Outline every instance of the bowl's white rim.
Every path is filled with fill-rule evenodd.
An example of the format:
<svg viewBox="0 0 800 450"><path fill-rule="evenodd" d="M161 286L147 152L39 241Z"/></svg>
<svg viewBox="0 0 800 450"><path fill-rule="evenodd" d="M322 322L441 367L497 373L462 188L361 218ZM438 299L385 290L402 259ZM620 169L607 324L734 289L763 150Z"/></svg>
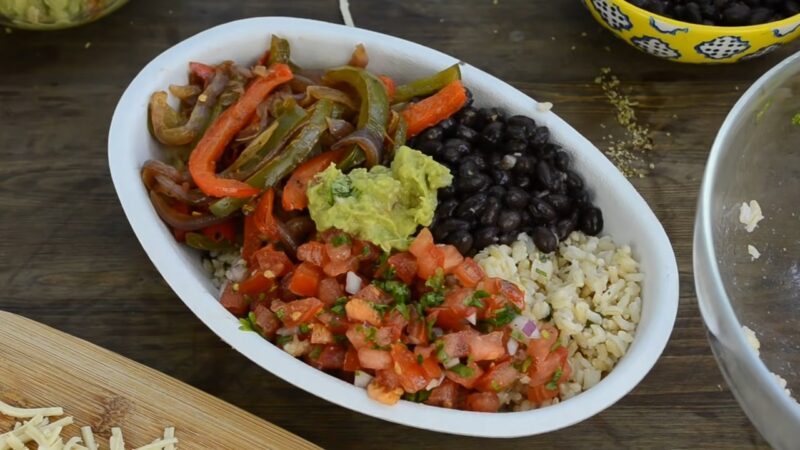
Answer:
<svg viewBox="0 0 800 450"><path fill-rule="evenodd" d="M581 148L593 149L590 156L592 163L611 174L603 177L611 189L618 189L637 207L636 211L648 224L648 237L658 242L659 254L656 260L661 273L650 275L663 277L666 289L648 304L658 310L659 319L649 330L637 332L637 340L642 341L647 335L647 350L639 353L636 359L624 358L615 369L596 386L571 399L546 408L523 412L496 414L450 410L405 402L389 407L370 400L363 390L320 372L271 345L252 333L243 333L238 330L238 322L220 306L216 300L194 286L182 284L178 280L187 279L188 269L167 263L176 261L167 244L150 240L163 226L157 218L142 218L133 214L137 200L129 194L130 190L127 184L137 178L121 158L114 155L114 148L124 148L123 130L128 110L140 106L143 100L139 98L149 76L155 74L161 66L177 58L184 62L189 59L181 53L202 43L223 42L226 33L236 34L261 32L279 24L340 34L365 43L377 41L439 56L445 61L453 61L452 57L412 42L370 31L306 19L278 17L264 17L233 21L204 31L173 46L148 63L125 90L115 110L109 133L109 164L114 185L126 215L137 237L153 263L170 286L193 312L216 334L254 362L297 387L344 407L392 422L435 431L472 436L511 438L553 431L587 419L612 405L636 386L655 364L667 344L677 313L679 293L677 263L669 240L662 226L639 193L591 143L554 114L549 123L570 129ZM525 95L493 76L465 64L461 69L472 77L493 83L506 96Z"/></svg>

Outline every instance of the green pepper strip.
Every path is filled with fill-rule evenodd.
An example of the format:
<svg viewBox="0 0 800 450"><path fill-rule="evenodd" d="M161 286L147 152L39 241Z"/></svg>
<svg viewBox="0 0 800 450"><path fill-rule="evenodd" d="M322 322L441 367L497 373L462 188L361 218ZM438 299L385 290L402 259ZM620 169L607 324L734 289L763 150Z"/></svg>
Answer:
<svg viewBox="0 0 800 450"><path fill-rule="evenodd" d="M270 52L268 62L269 66L276 63L289 64L290 60L290 46L287 40L274 35L271 37Z"/></svg>
<svg viewBox="0 0 800 450"><path fill-rule="evenodd" d="M394 144L393 149L395 151L400 147L405 144L406 139L407 135L407 123L401 114L395 132L393 136L393 140Z"/></svg>
<svg viewBox="0 0 800 450"><path fill-rule="evenodd" d="M405 102L415 97L427 96L442 89L446 85L453 81L461 79L460 66L456 64L448 68L431 76L419 79L407 84L397 86L393 100L394 103Z"/></svg>
<svg viewBox="0 0 800 450"><path fill-rule="evenodd" d="M364 69L347 66L329 70L325 75L324 80L330 83L344 83L354 87L361 99L361 105L357 125L357 129L369 128L379 136L386 136L386 128L389 118L389 100L383 83L374 75ZM363 152L356 146L343 160L340 164L341 170L346 170L364 161Z"/></svg>
<svg viewBox="0 0 800 450"><path fill-rule="evenodd" d="M289 99L276 119L277 127L262 146L256 151L247 155L250 145L232 165L222 172L223 176L236 178L241 180L249 177L264 162L274 157L277 153L306 120L308 116L307 111L295 103L294 99Z"/></svg>
<svg viewBox="0 0 800 450"><path fill-rule="evenodd" d="M185 236L185 243L189 246L196 249L207 251L228 251L233 249L234 245L226 241L215 241L200 233L188 232Z"/></svg>
<svg viewBox="0 0 800 450"><path fill-rule="evenodd" d="M321 100L316 103L308 123L301 129L296 137L288 144L283 152L268 162L254 174L246 180L247 184L260 188L268 188L273 186L289 174L298 166L307 159L310 154L314 151L321 136L327 129L327 123L326 118L331 116L333 104L330 100ZM218 200L211 205L209 209L215 216L220 217L228 216L246 204L249 199L233 198L228 197Z"/></svg>

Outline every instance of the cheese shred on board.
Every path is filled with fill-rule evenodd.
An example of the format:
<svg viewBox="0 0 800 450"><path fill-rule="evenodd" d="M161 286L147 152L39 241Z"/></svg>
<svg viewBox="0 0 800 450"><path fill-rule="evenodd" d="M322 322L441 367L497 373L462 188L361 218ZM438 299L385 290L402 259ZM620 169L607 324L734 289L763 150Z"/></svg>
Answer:
<svg viewBox="0 0 800 450"><path fill-rule="evenodd" d="M13 429L0 435L0 450L28 450L27 445L32 442L36 444L38 449L57 450L98 450L91 427L85 426L81 428L81 436L74 436L65 441L62 435L64 427L73 424L73 417L67 416L51 423L49 417L65 415L62 407L42 408L22 408L13 406L0 401L0 415L23 420L16 422ZM133 450L177 450L178 440L175 436L175 431L173 427L166 427L163 436L149 444L139 447ZM122 430L117 427L113 427L109 445L110 450L126 450Z"/></svg>

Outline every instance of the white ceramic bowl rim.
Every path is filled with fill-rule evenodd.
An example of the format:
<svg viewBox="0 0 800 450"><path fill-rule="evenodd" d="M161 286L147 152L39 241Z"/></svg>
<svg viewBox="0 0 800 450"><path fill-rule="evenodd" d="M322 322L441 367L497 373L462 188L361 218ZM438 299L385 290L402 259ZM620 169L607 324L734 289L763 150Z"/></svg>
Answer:
<svg viewBox="0 0 800 450"><path fill-rule="evenodd" d="M678 301L678 272L672 248L660 223L636 190L592 144L554 114L537 110L536 102L507 84L467 64L462 64L464 83L474 91L477 104L491 99L513 113L524 113L550 128L552 137L566 147L589 186L597 188L596 199L606 216L606 229L618 242L630 243L640 260L645 274L642 319L633 344L614 370L596 386L573 398L549 407L525 412L491 414L451 410L402 401L394 406L385 406L368 398L365 391L319 371L292 357L255 334L240 331L238 321L221 306L215 297L213 287L200 267L197 256L176 242L155 213L140 180L139 171L144 160L156 156L158 146L146 130L147 102L151 93L165 88L168 83L185 81L185 64L193 59L212 62L228 59L254 60L264 49L271 32L286 37L298 51L293 56L300 65L316 63L317 67L331 67L346 61L355 43L364 43L370 52L370 67L380 73L400 74L399 81L439 70L459 61L447 55L411 42L369 31L305 19L266 17L241 20L221 25L200 33L168 49L148 64L134 79L121 97L114 114L109 134L109 162L112 178L123 208L139 241L162 276L183 301L206 325L226 342L257 364L298 387L334 403L371 416L419 428L457 434L488 437L516 437L552 431L579 422L609 407L636 386L653 366L666 345L676 317Z"/></svg>

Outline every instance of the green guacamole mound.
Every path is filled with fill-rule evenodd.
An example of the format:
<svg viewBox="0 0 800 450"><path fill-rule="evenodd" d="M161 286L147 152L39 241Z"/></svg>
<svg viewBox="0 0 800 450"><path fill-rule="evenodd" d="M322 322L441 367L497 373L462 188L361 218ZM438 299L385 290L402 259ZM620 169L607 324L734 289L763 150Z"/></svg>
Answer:
<svg viewBox="0 0 800 450"><path fill-rule="evenodd" d="M384 250L406 250L410 245L411 237L420 225L430 226L437 204L437 189L451 185L453 178L448 168L434 161L431 157L403 145L398 149L390 168L376 165L369 170L361 168L352 170L349 174L344 174L333 164L318 175L307 191L310 215L319 231L334 228L342 230L378 245Z"/></svg>

